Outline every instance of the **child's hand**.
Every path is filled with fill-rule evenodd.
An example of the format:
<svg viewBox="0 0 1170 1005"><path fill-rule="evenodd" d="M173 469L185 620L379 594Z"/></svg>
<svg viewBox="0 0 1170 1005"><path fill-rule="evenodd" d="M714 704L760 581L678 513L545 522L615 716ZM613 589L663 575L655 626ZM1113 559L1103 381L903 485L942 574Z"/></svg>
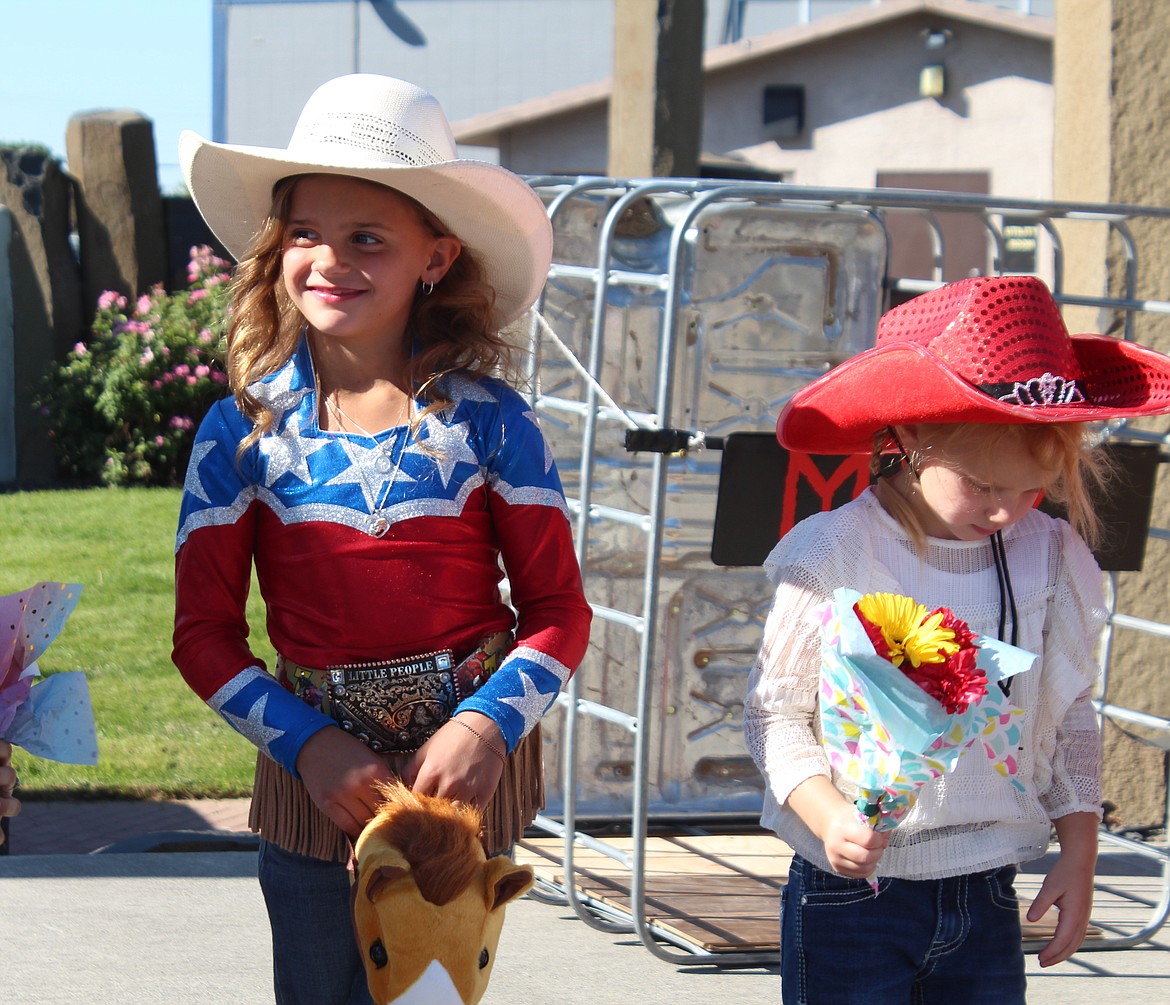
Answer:
<svg viewBox="0 0 1170 1005"><path fill-rule="evenodd" d="M17 782L16 774L10 763L12 751L11 743L0 739L0 817L11 817L19 814L21 807L20 801L14 798L12 794ZM5 840L0 832L0 845Z"/></svg>
<svg viewBox="0 0 1170 1005"><path fill-rule="evenodd" d="M1054 936L1038 955L1040 967L1050 967L1067 959L1082 945L1088 925L1092 907L1098 821L1095 814L1075 813L1054 821L1061 846L1061 854L1045 879L1037 896L1027 912L1028 921L1037 922L1054 905L1059 912Z"/></svg>
<svg viewBox="0 0 1170 1005"><path fill-rule="evenodd" d="M836 811L826 819L824 832L822 838L829 863L838 875L853 878L866 878L872 875L880 860L889 841L889 832L878 832L869 827L860 817L856 808L846 803L843 808Z"/></svg>
<svg viewBox="0 0 1170 1005"><path fill-rule="evenodd" d="M823 843L828 861L835 873L850 878L867 878L873 873L889 841L889 832L877 833L865 823L855 806L843 796L826 776L817 775L806 779L789 793L787 803Z"/></svg>
<svg viewBox="0 0 1170 1005"><path fill-rule="evenodd" d="M467 727L454 720L447 722L421 746L404 767L402 777L415 791L451 799L483 808L494 793L502 773L503 760L499 753L506 749L499 727L488 717L474 712L465 712L459 717L468 719Z"/></svg>
<svg viewBox="0 0 1170 1005"><path fill-rule="evenodd" d="M380 781L392 781L395 777L386 760L338 727L329 726L312 735L297 756L296 766L313 802L351 838L357 838L366 824L374 815L382 799L373 786Z"/></svg>

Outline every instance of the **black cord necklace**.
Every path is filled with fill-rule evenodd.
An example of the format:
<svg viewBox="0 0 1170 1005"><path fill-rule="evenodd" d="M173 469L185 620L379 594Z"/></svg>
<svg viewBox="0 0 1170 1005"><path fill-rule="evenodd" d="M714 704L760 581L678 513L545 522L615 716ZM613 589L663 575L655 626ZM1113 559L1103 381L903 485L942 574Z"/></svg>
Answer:
<svg viewBox="0 0 1170 1005"><path fill-rule="evenodd" d="M1006 641L1005 636L1006 623L1010 610L1011 626L1011 637L1010 641L1013 646L1018 645L1018 621L1016 604L1007 562L1006 550L1001 531L997 531L990 539L999 589L1000 613L998 637L1002 641ZM1011 678L999 681L999 685L1005 696L1010 696L1011 686Z"/></svg>

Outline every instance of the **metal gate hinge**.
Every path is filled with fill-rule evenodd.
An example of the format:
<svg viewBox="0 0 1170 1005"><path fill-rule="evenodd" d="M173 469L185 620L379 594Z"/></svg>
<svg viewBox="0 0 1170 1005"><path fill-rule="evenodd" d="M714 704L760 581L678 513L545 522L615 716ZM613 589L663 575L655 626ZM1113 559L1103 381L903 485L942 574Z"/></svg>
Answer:
<svg viewBox="0 0 1170 1005"><path fill-rule="evenodd" d="M707 437L705 433L671 428L657 429L626 429L625 436L625 448L627 452L651 452L665 454L684 454L691 450L707 448L714 449L722 449L723 445L722 437Z"/></svg>

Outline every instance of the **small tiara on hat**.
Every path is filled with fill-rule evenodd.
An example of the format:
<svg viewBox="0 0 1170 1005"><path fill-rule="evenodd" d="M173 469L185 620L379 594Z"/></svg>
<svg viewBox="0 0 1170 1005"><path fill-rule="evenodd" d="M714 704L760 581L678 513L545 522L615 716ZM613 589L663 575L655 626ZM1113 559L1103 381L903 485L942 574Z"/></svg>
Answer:
<svg viewBox="0 0 1170 1005"><path fill-rule="evenodd" d="M270 212L274 185L286 177L315 173L336 174L386 185L422 203L477 258L496 297L493 321L498 329L517 319L535 302L545 282L552 253L552 228L541 200L523 179L496 164L459 158L449 123L438 101L424 89L395 78L371 74L351 74L325 82L310 96L300 115L287 148L213 143L188 130L180 136L180 159L189 191L208 225L237 260L247 254Z"/></svg>
<svg viewBox="0 0 1170 1005"><path fill-rule="evenodd" d="M1170 357L1133 343L1094 334L1070 335L1045 284L1031 275L969 278L931 291L887 312L879 322L876 344L794 394L777 422L777 437L789 448L818 453L855 453L871 451L874 432L888 425L973 422L993 423L1078 422L1170 413Z"/></svg>

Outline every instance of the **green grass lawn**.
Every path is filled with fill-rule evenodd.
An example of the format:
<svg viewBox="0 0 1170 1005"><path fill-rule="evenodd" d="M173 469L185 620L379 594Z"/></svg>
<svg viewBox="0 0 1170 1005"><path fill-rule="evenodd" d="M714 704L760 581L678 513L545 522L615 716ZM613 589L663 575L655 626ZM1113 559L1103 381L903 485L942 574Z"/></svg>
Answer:
<svg viewBox="0 0 1170 1005"><path fill-rule="evenodd" d="M93 489L0 494L0 596L18 592L42 580L81 583L81 600L61 634L38 661L43 674L84 669L88 679L97 725L100 761L95 767L68 765L36 758L17 748L14 757L25 798L121 798L224 797L249 793L256 749L228 727L189 690L170 660L173 607L173 550L180 491L164 489ZM254 588L248 611L256 654L271 666L272 652L263 633L262 605Z"/></svg>

